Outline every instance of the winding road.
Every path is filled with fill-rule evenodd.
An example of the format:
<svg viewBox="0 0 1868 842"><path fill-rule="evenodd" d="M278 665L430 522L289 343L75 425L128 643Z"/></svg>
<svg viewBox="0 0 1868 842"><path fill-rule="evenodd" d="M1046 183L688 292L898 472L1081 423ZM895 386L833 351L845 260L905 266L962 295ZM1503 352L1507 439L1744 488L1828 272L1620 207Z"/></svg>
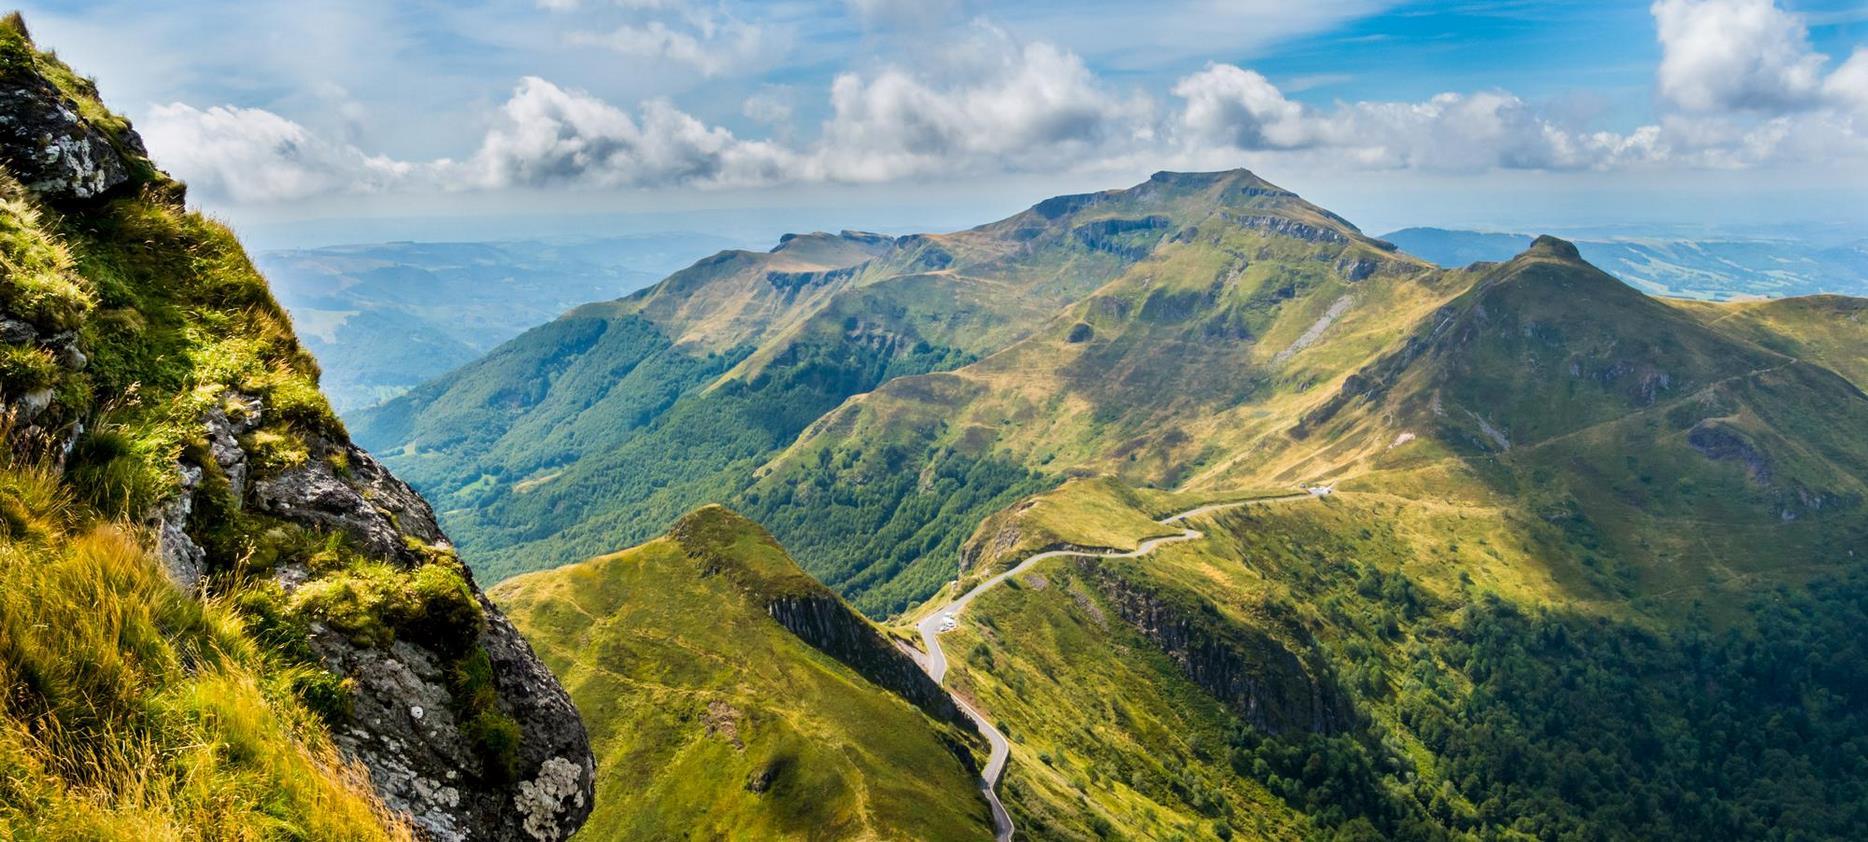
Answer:
<svg viewBox="0 0 1868 842"><path fill-rule="evenodd" d="M1133 550L1052 550L1031 555L1012 567L987 579L928 615L916 627L926 653L911 652L928 676L938 685L942 685L948 669L948 660L938 636L956 627L959 614L983 593L1045 560L1058 557L1131 558L1147 555L1162 545L1201 538L1204 533L1183 525L1181 534L1154 537L1143 541ZM1015 828L996 791L1009 758L1009 741L986 717L960 696L949 691L953 701L988 740L990 748L989 759L981 774L980 787L991 809L997 842L1010 842ZM1159 525L1168 526L1212 512L1258 504L1308 499L1329 494L1329 487L1320 487L1322 492L1315 491L1208 504L1158 520Z"/></svg>

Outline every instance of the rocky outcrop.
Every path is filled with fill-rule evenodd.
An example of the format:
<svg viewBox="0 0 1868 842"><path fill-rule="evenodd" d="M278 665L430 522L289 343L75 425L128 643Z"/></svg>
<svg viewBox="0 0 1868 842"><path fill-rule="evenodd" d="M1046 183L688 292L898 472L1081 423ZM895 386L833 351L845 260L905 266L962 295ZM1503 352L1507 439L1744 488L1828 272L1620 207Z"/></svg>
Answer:
<svg viewBox="0 0 1868 842"><path fill-rule="evenodd" d="M799 271L795 272L777 271L767 271L765 280L776 289L786 293L794 294L803 289L827 284L852 278L868 264L864 263L852 266L816 271Z"/></svg>
<svg viewBox="0 0 1868 842"><path fill-rule="evenodd" d="M1093 562L1078 562L1114 612L1165 651L1191 681L1216 698L1247 723L1273 734L1304 732L1330 734L1347 730L1356 723L1353 708L1316 652L1297 653L1276 637L1257 629L1241 626L1220 618L1209 605L1169 597L1113 573Z"/></svg>
<svg viewBox="0 0 1868 842"><path fill-rule="evenodd" d="M1223 212L1222 216L1225 220L1241 227L1263 231L1271 234L1291 237L1308 242L1337 244L1348 242L1348 238L1337 231L1281 216L1267 215L1246 215Z"/></svg>
<svg viewBox="0 0 1868 842"><path fill-rule="evenodd" d="M93 198L129 182L133 176L129 165L109 135L82 117L78 103L36 72L0 72L0 162L26 186L43 197L56 201ZM134 132L125 132L121 141L138 157L145 154Z"/></svg>
<svg viewBox="0 0 1868 842"><path fill-rule="evenodd" d="M563 689L507 620L482 596L476 595L487 624L478 642L487 655L501 712L520 726L513 775L494 767L476 741L471 724L458 721L449 662L432 650L399 639L386 648L360 645L328 627L313 626L312 646L336 674L356 681L351 723L333 733L339 747L365 765L386 805L409 816L422 835L439 842L478 840L561 840L579 828L593 806L594 764L585 730Z"/></svg>
<svg viewBox="0 0 1868 842"><path fill-rule="evenodd" d="M1171 223L1166 216L1152 215L1147 217L1132 219L1119 218L1098 220L1082 224L1072 229L1072 236L1087 247L1129 260L1140 260L1150 253L1161 237L1152 233L1167 228Z"/></svg>
<svg viewBox="0 0 1868 842"><path fill-rule="evenodd" d="M436 841L564 839L580 826L594 804L594 760L583 724L567 693L497 608L472 587L484 624L474 644L486 657L498 714L519 729L507 770L486 755L475 724L457 721L453 712L462 708L459 656L401 639L386 647L354 640L331 628L314 624L312 645L328 669L355 682L352 723L334 734L338 746L365 765L387 805L409 815L422 831ZM427 502L365 452L342 440L319 443L325 452L299 466L256 478L244 494L245 503L262 512L324 531L342 533L371 554L409 569L432 561L429 554L448 546ZM311 577L307 570L287 566L276 574L288 591Z"/></svg>
<svg viewBox="0 0 1868 842"><path fill-rule="evenodd" d="M825 592L779 596L767 604L767 611L777 622L806 643L845 664L874 683L899 695L935 718L967 728L971 727L946 692L932 681L911 658L892 645L866 621L846 606L833 594Z"/></svg>

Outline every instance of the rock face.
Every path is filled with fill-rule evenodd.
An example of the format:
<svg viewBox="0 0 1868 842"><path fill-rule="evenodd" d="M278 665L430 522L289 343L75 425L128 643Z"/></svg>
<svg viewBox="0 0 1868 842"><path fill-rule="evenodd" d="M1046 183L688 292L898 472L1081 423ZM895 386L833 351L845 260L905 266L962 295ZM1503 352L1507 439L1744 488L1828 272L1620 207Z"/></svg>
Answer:
<svg viewBox="0 0 1868 842"><path fill-rule="evenodd" d="M339 746L364 763L388 805L407 813L433 840L559 840L580 827L593 805L595 764L583 723L565 691L503 615L474 586L473 593L486 622L476 643L487 656L499 711L518 725L520 734L511 778L478 755L471 727L455 720L452 667L443 654L399 639L388 648L361 644L328 627L313 626L313 648L334 673L356 680L353 725L334 735ZM426 502L367 453L346 442L328 442L348 469L340 473L329 458L309 460L305 465L256 480L246 494L246 505L302 524L344 533L374 554L411 568L426 561L418 547L448 546ZM288 590L307 573L287 567L278 573Z"/></svg>
<svg viewBox="0 0 1868 842"><path fill-rule="evenodd" d="M1272 734L1303 732L1333 734L1354 725L1353 708L1317 658L1305 658L1269 634L1225 622L1139 586L1092 563L1084 568L1115 612L1161 648L1175 661L1190 680L1222 702L1248 723Z"/></svg>
<svg viewBox="0 0 1868 842"><path fill-rule="evenodd" d="M909 657L893 646L831 593L782 596L768 603L767 612L789 631L815 648L842 662L871 681L898 694L937 719L971 728L948 694L932 681Z"/></svg>
<svg viewBox="0 0 1868 842"><path fill-rule="evenodd" d="M56 201L94 198L130 181L130 168L110 137L82 117L77 104L39 74L7 73L0 76L0 161L26 186L43 197ZM134 132L126 132L123 141L135 155L145 154Z"/></svg>

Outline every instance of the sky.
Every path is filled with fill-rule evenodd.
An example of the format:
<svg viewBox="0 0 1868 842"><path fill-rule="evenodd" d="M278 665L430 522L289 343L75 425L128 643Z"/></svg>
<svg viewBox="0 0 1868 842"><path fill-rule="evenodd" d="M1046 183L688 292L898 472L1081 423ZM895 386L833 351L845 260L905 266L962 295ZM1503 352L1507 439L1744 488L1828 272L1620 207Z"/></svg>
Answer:
<svg viewBox="0 0 1868 842"><path fill-rule="evenodd" d="M475 239L684 228L753 235L794 228L944 229L991 220L1055 194L1127 186L1155 171L1248 168L1377 232L1411 224L1520 230L1632 225L1734 228L1803 221L1868 226L1868 5L1855 0L1706 0L1398 3L1379 0L1104 0L997 2L979 0L370 0L37 0L20 4L37 41L98 80L108 102L134 120L159 164L190 183L190 200L269 246L386 239Z"/></svg>

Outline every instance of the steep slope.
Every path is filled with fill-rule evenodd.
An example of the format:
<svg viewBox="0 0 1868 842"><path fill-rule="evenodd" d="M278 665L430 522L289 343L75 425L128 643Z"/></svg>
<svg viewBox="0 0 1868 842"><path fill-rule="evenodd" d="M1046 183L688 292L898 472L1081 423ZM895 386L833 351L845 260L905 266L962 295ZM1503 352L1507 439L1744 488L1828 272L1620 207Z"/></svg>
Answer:
<svg viewBox="0 0 1868 842"><path fill-rule="evenodd" d="M1243 209L1302 205L1292 196L1240 172L1193 178L1165 175L1133 189L1051 199L1007 220L952 234L888 238L853 232L788 237L769 253L723 252L621 301L589 305L500 347L485 359L355 419L359 438L443 504L445 520L481 571L494 576L599 553L612 541L645 539L701 501L732 498L749 484L752 472L815 420L850 397L899 377L961 366L1045 327L1057 311L1134 268L1193 224ZM949 467L1000 504L1027 490L1022 467L998 462ZM1338 223L1312 207L1287 220L1305 231ZM1274 226L1287 219L1273 213L1235 224ZM802 553L807 567L823 570L814 547ZM779 528L788 542L803 538Z"/></svg>
<svg viewBox="0 0 1868 842"><path fill-rule="evenodd" d="M10 690L0 705L0 748L8 772L0 803L6 835L24 838L253 838L290 834L322 838L561 839L574 831L590 808L591 761L585 733L561 687L471 581L422 499L351 443L316 386L317 369L230 232L184 207L184 187L154 168L129 124L103 107L93 86L32 43L17 14L0 23L0 392L6 405L0 557L0 669Z"/></svg>
<svg viewBox="0 0 1868 842"><path fill-rule="evenodd" d="M565 683L590 724L600 759L598 803L585 833L603 839L723 838L960 839L989 837L992 827L976 788L969 745L978 740L948 698L871 625L801 571L767 533L751 522L716 505L681 518L666 536L627 551L505 581L492 592Z"/></svg>

